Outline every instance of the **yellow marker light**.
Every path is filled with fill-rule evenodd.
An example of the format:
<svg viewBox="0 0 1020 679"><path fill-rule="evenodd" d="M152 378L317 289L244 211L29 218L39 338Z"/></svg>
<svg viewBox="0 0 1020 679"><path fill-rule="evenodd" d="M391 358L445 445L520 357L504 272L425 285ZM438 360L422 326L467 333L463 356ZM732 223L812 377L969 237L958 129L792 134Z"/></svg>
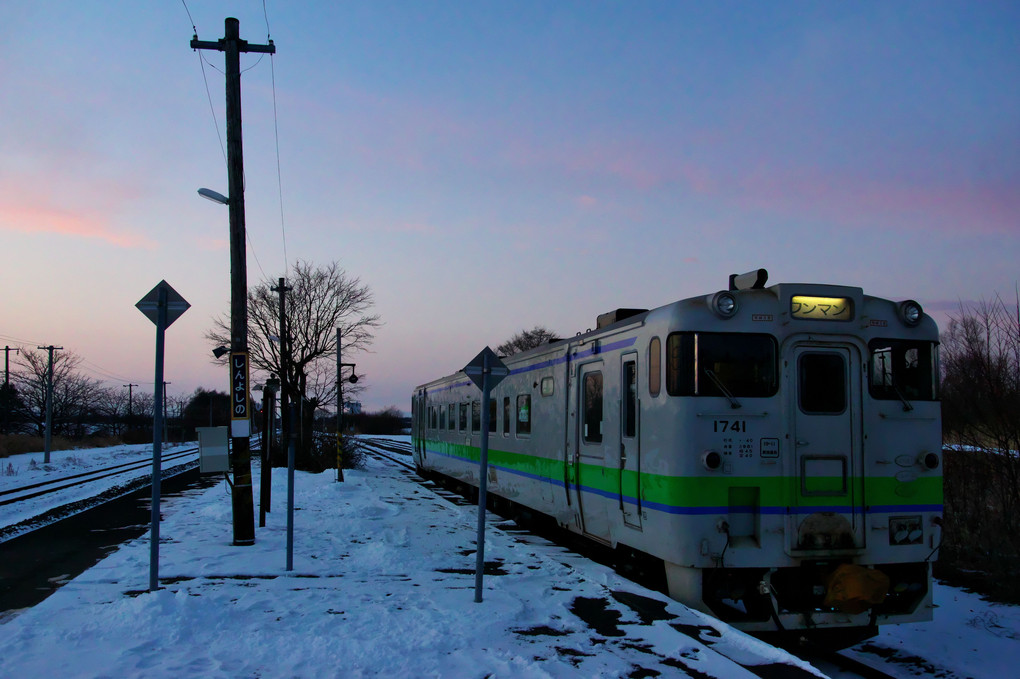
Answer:
<svg viewBox="0 0 1020 679"><path fill-rule="evenodd" d="M850 321L853 317L853 306L851 298L796 295L791 298L791 314L793 318L816 320L839 321Z"/></svg>

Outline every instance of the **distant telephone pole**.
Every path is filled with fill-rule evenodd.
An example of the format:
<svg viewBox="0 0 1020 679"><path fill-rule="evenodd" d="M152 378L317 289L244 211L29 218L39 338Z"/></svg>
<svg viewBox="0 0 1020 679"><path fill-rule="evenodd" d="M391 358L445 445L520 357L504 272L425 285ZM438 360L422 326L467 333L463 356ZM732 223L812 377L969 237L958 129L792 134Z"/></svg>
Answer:
<svg viewBox="0 0 1020 679"><path fill-rule="evenodd" d="M248 398L247 290L245 225L243 192L244 184L242 141L240 73L239 53L243 52L276 53L272 41L267 45L253 45L239 38L239 21L235 18L225 18L225 37L215 42L199 41L196 34L189 45L194 49L209 49L225 52L227 138L230 238L231 282L231 360L232 382L236 372L243 372L243 404L234 403L234 415L240 409L250 417L250 402ZM250 430L242 430L235 417L231 421L234 477L232 489L232 501L234 545L252 545L255 541L254 513L250 453Z"/></svg>
<svg viewBox="0 0 1020 679"><path fill-rule="evenodd" d="M4 380L2 396L4 409L3 422L3 433L7 433L9 425L10 411L14 400L9 383L9 355L12 350L20 354L20 349L4 346L5 356L5 363Z"/></svg>
<svg viewBox="0 0 1020 679"><path fill-rule="evenodd" d="M130 428L130 423L133 416L133 386L140 386L137 384L130 383L122 386L129 389L129 400L128 421L128 425Z"/></svg>
<svg viewBox="0 0 1020 679"><path fill-rule="evenodd" d="M51 459L52 431L53 389L53 351L60 350L64 348L51 345L44 347L41 346L37 349L48 350L49 355L47 373L46 400L45 425L44 454L44 464L49 464Z"/></svg>

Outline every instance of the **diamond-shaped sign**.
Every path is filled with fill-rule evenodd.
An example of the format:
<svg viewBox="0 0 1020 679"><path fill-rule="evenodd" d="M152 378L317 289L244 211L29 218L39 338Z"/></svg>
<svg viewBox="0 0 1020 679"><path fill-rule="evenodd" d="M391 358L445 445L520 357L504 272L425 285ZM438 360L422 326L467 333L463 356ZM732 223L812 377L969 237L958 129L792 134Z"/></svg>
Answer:
<svg viewBox="0 0 1020 679"><path fill-rule="evenodd" d="M166 316L166 327L168 327L190 307L189 303L164 280L163 280L141 299L135 306L156 325L158 325L159 315L159 303L161 290L165 290Z"/></svg>
<svg viewBox="0 0 1020 679"><path fill-rule="evenodd" d="M477 387L484 390L483 381L486 368L489 373L489 389L493 388L509 375L509 370L494 352L487 346L462 370Z"/></svg>

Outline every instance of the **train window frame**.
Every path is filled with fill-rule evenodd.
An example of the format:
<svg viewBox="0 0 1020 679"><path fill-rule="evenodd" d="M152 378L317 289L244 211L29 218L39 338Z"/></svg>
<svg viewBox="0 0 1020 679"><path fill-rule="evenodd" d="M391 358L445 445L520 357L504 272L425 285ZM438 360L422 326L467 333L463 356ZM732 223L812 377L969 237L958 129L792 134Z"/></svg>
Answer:
<svg viewBox="0 0 1020 679"><path fill-rule="evenodd" d="M649 341L648 370L648 386L650 397L657 397L661 394L662 376L662 343L660 338L656 336Z"/></svg>
<svg viewBox="0 0 1020 679"><path fill-rule="evenodd" d="M596 370L584 373L582 391L582 438L585 443L596 444L602 443L604 439L603 430L603 425L605 421L604 402L604 379L601 371ZM597 433L595 429L593 425L597 425Z"/></svg>
<svg viewBox="0 0 1020 679"><path fill-rule="evenodd" d="M623 418L622 437L627 438L635 438L637 434L638 400L638 365L636 354L632 354L624 359L622 370L623 374L621 388L624 396L621 409Z"/></svg>
<svg viewBox="0 0 1020 679"><path fill-rule="evenodd" d="M875 400L939 401L941 397L939 389L939 343L928 340L920 340L897 338L876 338L869 341L868 346L869 354L868 387L870 396ZM906 361L913 361L917 365L904 365L897 370L898 359L887 371L882 360L887 355ZM906 355L912 351L916 351L916 357L911 359Z"/></svg>
<svg viewBox="0 0 1020 679"><path fill-rule="evenodd" d="M666 359L665 378L667 394L676 397L727 397L719 385L720 382L733 398L769 398L777 395L779 388L779 347L776 337L767 333L733 333L690 331L671 332L666 339ZM716 356L709 352L733 351L735 344L725 348L723 342L759 343L748 359L732 361L721 371L717 362L726 355ZM752 366L752 375L740 375L740 370L747 371L748 364ZM714 359L716 368L710 371L706 365Z"/></svg>
<svg viewBox="0 0 1020 679"><path fill-rule="evenodd" d="M553 376L546 376L541 379L540 386L540 392L543 397L548 397L554 395L554 385L555 381Z"/></svg>
<svg viewBox="0 0 1020 679"><path fill-rule="evenodd" d="M513 418L511 416L511 400L509 396L505 396L503 399L503 428L502 432L504 437L510 437L510 425Z"/></svg>
<svg viewBox="0 0 1020 679"><path fill-rule="evenodd" d="M836 416L844 414L849 406L850 395L849 390L848 365L846 358L843 354L832 351L806 351L797 356L797 394L798 406L802 413L811 416ZM834 379L838 372L821 365L820 361L831 361L835 359L839 362L838 376L840 381L837 389ZM805 364L809 362L818 362L818 367L807 368Z"/></svg>
<svg viewBox="0 0 1020 679"><path fill-rule="evenodd" d="M516 437L523 438L531 436L533 418L532 417L531 394L519 394L517 397L516 422Z"/></svg>

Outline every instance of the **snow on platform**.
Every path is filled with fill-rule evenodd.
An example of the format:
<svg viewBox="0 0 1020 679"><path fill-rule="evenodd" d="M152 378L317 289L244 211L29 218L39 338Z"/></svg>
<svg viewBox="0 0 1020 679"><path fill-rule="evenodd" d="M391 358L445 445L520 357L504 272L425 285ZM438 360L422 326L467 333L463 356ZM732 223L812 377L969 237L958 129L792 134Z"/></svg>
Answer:
<svg viewBox="0 0 1020 679"><path fill-rule="evenodd" d="M159 572L162 589L148 593L149 538L132 540L35 607L7 616L0 625L0 676L129 677L597 677L691 676L696 677L821 676L809 665L670 600L618 577L612 570L577 557L556 546L517 541L493 515L487 528L484 602L474 603L475 509L451 504L387 462L371 460L364 471L347 471L345 483L335 483L333 474L296 474L294 571L286 571L286 470L274 469L272 509L265 528L257 528L255 546L232 547L231 501L225 483L164 502Z"/></svg>

